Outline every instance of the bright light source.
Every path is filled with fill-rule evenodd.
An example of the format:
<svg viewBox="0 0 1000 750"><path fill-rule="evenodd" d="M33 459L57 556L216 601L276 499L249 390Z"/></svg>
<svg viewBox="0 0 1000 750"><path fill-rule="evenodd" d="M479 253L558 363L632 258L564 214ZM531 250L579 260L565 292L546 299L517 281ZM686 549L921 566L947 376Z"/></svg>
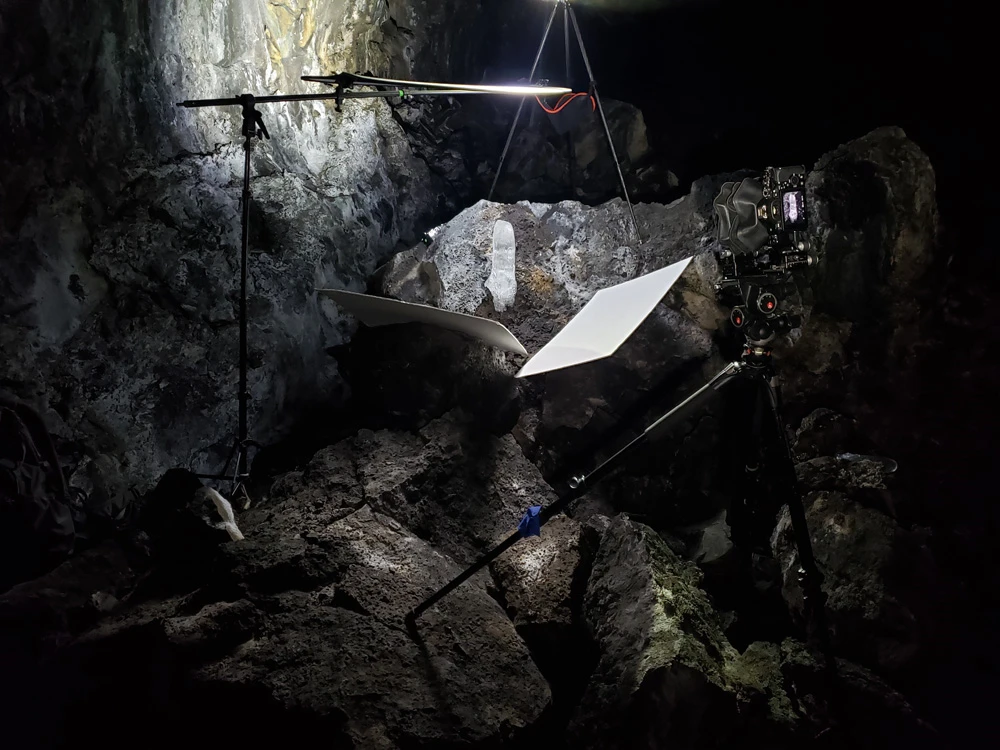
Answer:
<svg viewBox="0 0 1000 750"><path fill-rule="evenodd" d="M377 86L412 87L423 89L438 89L459 92L522 96L559 96L573 92L570 88L527 85L503 85L469 84L405 80L346 74L338 74L331 76L302 76L302 80L344 86L348 85Z"/></svg>

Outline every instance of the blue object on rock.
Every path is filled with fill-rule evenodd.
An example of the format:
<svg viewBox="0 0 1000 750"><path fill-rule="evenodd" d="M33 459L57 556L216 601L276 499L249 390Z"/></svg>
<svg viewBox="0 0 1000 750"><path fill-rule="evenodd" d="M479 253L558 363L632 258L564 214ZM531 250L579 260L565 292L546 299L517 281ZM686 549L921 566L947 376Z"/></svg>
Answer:
<svg viewBox="0 0 1000 750"><path fill-rule="evenodd" d="M519 524L518 529L522 537L536 536L540 536L540 528L541 524L540 513L542 506L531 506L524 515Z"/></svg>

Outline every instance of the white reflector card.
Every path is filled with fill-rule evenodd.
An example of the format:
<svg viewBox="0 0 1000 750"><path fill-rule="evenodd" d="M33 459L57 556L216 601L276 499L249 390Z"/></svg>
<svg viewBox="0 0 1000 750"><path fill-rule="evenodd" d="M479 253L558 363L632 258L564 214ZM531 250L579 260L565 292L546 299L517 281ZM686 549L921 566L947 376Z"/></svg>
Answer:
<svg viewBox="0 0 1000 750"><path fill-rule="evenodd" d="M373 327L413 322L424 323L466 334L498 348L526 356L528 352L511 332L499 322L466 314L444 310L432 306L334 289L317 289L319 293L332 299L345 310L365 324Z"/></svg>
<svg viewBox="0 0 1000 750"><path fill-rule="evenodd" d="M690 257L672 265L618 285L598 291L564 328L522 367L516 377L526 377L565 368L610 356L624 343L652 311L682 274L692 259Z"/></svg>

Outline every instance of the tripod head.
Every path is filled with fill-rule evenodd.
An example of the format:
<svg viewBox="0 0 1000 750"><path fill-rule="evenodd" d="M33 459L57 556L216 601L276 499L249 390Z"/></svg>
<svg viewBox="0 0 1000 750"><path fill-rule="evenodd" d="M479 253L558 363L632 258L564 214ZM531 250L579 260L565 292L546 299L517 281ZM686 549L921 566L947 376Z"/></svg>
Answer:
<svg viewBox="0 0 1000 750"><path fill-rule="evenodd" d="M812 245L807 234L806 169L801 166L778 168L768 167L761 176L724 183L713 204L718 220L718 237L722 250L716 254L724 277L715 287L719 300L732 305L730 320L734 327L745 335L750 353L760 350L762 356L770 353L770 344L777 334L784 333L801 324L799 318L783 311L782 298L791 292L792 271L812 265L816 261L810 253Z"/></svg>

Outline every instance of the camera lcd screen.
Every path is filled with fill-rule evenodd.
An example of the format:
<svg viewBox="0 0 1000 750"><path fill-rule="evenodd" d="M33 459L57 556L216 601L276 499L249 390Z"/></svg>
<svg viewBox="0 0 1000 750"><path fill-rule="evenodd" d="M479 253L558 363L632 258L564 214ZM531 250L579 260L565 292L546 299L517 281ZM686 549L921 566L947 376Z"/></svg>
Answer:
<svg viewBox="0 0 1000 750"><path fill-rule="evenodd" d="M782 196L782 203L783 223L785 230L793 230L805 228L806 224L805 199L803 190L785 192Z"/></svg>

